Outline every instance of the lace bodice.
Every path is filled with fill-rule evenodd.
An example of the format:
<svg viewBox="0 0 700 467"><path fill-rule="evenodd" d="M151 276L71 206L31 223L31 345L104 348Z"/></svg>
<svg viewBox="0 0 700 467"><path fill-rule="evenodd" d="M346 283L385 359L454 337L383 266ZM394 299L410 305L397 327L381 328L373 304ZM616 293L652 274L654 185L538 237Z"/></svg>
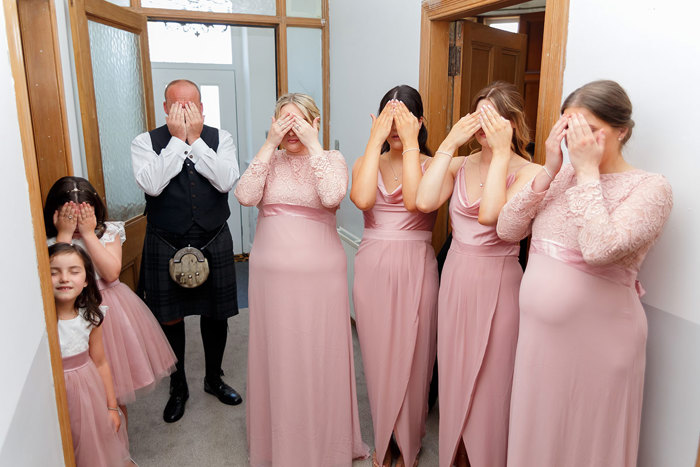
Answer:
<svg viewBox="0 0 700 467"><path fill-rule="evenodd" d="M339 151L325 151L319 155L290 156L283 150L276 150L268 164L255 159L241 177L234 192L237 199L245 205L289 204L317 208L336 209L347 192L348 179L347 164Z"/></svg>
<svg viewBox="0 0 700 467"><path fill-rule="evenodd" d="M76 355L89 349L89 339L94 325L83 317L84 309L80 309L76 318L66 320L58 319L58 333L62 357L64 358ZM100 306L101 311L106 314L108 308L105 306Z"/></svg>
<svg viewBox="0 0 700 467"><path fill-rule="evenodd" d="M567 163L557 175L547 191L540 193L532 192L532 182L528 184L505 205L499 217L497 228L498 235L506 241L517 241L527 236L531 228L533 240L546 240L568 249L580 251L586 263L596 266L615 264L637 271L648 251L659 236L672 208L672 190L664 176L636 169L625 172L601 175L598 181L577 186L574 168Z"/></svg>

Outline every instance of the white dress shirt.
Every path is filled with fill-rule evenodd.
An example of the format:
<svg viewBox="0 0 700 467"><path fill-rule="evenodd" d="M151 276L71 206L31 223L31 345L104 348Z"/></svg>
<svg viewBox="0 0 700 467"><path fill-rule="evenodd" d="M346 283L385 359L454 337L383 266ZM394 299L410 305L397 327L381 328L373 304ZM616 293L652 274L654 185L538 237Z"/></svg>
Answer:
<svg viewBox="0 0 700 467"><path fill-rule="evenodd" d="M147 195L158 196L166 187L172 178L176 176L181 172L185 159L189 158L195 165L195 170L210 181L213 186L221 193L226 193L230 191L239 177L239 169L236 154L236 150L232 136L228 131L219 129L219 144L216 153L200 138L191 145L173 136L158 156L153 149L149 132L140 134L132 141L131 148L132 166L136 182Z"/></svg>

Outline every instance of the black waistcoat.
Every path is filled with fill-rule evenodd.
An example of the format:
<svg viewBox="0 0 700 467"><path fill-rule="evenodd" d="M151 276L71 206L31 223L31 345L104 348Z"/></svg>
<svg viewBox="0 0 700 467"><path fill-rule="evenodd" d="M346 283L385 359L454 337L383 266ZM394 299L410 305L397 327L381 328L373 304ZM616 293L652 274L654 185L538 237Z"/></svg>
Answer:
<svg viewBox="0 0 700 467"><path fill-rule="evenodd" d="M177 234L185 234L195 223L207 231L213 231L226 222L230 214L228 202L228 193L222 193L215 189L211 182L195 170L194 163L186 157L181 173L172 178L164 190L157 196L146 195L146 206L147 222L156 227ZM149 132L153 149L159 157L161 152L168 144L171 138L166 124ZM213 150L217 151L219 143L219 134L218 129L204 125L200 138Z"/></svg>

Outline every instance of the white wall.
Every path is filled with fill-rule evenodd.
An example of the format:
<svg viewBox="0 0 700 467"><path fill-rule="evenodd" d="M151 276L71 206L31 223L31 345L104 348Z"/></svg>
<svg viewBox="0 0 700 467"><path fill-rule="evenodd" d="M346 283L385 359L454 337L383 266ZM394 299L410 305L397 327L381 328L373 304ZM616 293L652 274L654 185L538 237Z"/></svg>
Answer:
<svg viewBox="0 0 700 467"><path fill-rule="evenodd" d="M8 226L0 230L0 243L6 246L3 260L6 267L0 268L0 282L4 298L0 339L0 374L4 375L0 383L0 465L62 465L63 459L43 308L29 202L28 187L23 161L13 81L10 66L4 12L0 8L0 50L6 51L0 55L0 138L3 142L5 156L3 160L3 181L0 185L0 198L6 200L3 216Z"/></svg>
<svg viewBox="0 0 700 467"><path fill-rule="evenodd" d="M371 0L330 0L330 94L331 102L330 129L330 145L332 150L337 140L351 172L354 163L364 152L371 126L370 112L376 115L381 97L395 85L406 84L418 88L419 76L420 29L420 2L416 0L383 0L379 2ZM361 237L363 226L362 214L346 196L337 215L338 225L356 237Z"/></svg>

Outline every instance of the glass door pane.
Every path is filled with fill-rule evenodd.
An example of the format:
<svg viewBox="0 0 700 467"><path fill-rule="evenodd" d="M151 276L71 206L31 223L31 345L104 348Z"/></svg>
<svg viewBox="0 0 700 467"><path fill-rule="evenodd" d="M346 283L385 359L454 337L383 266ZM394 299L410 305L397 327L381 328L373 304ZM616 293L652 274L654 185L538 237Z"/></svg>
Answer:
<svg viewBox="0 0 700 467"><path fill-rule="evenodd" d="M322 29L287 27L288 91L309 94L322 112L323 106L322 52ZM319 136L320 141L323 141L322 127L323 117L322 115Z"/></svg>
<svg viewBox="0 0 700 467"><path fill-rule="evenodd" d="M322 13L321 0L287 0L286 2L287 16L315 18L321 18Z"/></svg>
<svg viewBox="0 0 700 467"><path fill-rule="evenodd" d="M141 0L142 7L199 11L248 14L272 15L276 15L276 4L275 0Z"/></svg>
<svg viewBox="0 0 700 467"><path fill-rule="evenodd" d="M139 35L94 21L88 21L92 66L103 173L109 219L125 221L142 214L145 206L143 191L137 186L132 172L130 149L132 138L147 130L145 111L139 40Z"/></svg>

